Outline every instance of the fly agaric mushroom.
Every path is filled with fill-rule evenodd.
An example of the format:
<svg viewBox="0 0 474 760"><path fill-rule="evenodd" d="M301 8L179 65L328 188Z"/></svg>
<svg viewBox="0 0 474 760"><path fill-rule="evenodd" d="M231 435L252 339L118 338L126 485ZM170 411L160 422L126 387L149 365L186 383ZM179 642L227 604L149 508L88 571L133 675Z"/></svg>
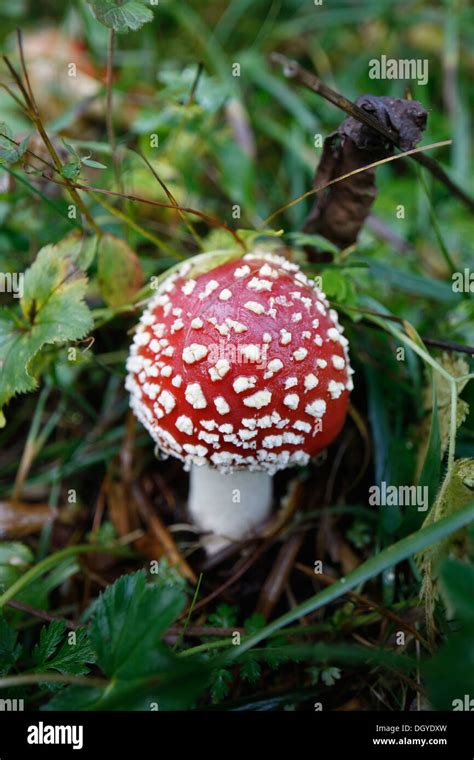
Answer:
<svg viewBox="0 0 474 760"><path fill-rule="evenodd" d="M344 424L352 382L347 346L336 312L331 308L323 292L295 265L281 256L259 250L226 262L197 275L188 261L163 281L140 319L128 359L126 388L131 392L131 408L163 452L182 459L190 473L189 511L198 529L209 534L206 548L210 554L230 543L249 537L269 516L272 499L271 476L279 470L294 465L303 465L332 442Z"/></svg>

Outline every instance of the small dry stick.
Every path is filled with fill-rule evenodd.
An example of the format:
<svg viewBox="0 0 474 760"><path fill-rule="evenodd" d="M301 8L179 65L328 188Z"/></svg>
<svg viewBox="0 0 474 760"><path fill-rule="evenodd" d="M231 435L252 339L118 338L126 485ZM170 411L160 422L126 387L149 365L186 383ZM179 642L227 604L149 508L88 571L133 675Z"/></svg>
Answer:
<svg viewBox="0 0 474 760"><path fill-rule="evenodd" d="M236 231L223 222L205 213L193 208L153 200L136 195L107 190L106 189L74 182L71 187L89 192L97 193L138 202L153 206L172 209L176 211L185 212L196 216L212 226L222 228L232 235L237 244L246 252L247 249L243 240ZM41 177L55 184L66 186L66 182L61 181L54 178L43 173Z"/></svg>
<svg viewBox="0 0 474 760"><path fill-rule="evenodd" d="M56 171L61 174L63 166L55 149L44 127L38 107L32 89L29 78L24 55L21 31L17 29L17 35L21 65L24 81L13 66L8 57L4 55L3 58L11 74L23 97L29 117L34 124L40 135L53 161ZM79 194L68 180L65 184L73 200L89 224L99 236L102 233Z"/></svg>
<svg viewBox="0 0 474 760"><path fill-rule="evenodd" d="M120 169L117 154L117 146L113 122L113 61L115 42L115 30L111 29L109 33L108 44L107 64L106 85L107 90L106 95L106 124L108 140L111 148L114 172L117 188L122 191Z"/></svg>
<svg viewBox="0 0 474 760"><path fill-rule="evenodd" d="M373 116L342 95L333 90L325 84L316 76L302 67L296 62L279 53L272 53L269 62L283 66L285 76L294 80L314 92L320 95L337 107L344 111L349 115L373 129L398 148L399 146L396 135ZM454 183L437 161L428 156L416 154L411 156L412 159L430 171L432 175L445 184L448 189L472 211L474 211L474 200L461 188Z"/></svg>

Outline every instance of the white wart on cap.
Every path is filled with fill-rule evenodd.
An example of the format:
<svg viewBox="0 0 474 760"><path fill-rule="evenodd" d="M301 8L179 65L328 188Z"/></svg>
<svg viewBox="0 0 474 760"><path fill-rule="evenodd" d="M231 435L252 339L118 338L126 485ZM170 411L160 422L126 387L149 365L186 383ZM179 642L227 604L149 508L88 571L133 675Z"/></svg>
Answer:
<svg viewBox="0 0 474 760"><path fill-rule="evenodd" d="M247 469L251 471L265 470L270 474L292 465L303 464L327 446L340 432L346 415L352 382L346 341L336 312L330 308L325 296L296 265L277 255L256 251L192 278L191 264L186 263L163 282L140 319L127 362L128 375L126 382L134 412L163 450L189 464L208 465L224 473Z"/></svg>

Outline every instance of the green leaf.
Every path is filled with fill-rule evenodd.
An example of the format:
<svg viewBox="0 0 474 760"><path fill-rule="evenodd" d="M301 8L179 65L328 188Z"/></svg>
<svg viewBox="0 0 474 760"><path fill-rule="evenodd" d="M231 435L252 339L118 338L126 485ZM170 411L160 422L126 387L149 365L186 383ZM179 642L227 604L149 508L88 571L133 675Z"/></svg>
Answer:
<svg viewBox="0 0 474 760"><path fill-rule="evenodd" d="M146 7L141 0L127 0L121 4L118 0L87 0L96 19L106 27L114 30L119 33L126 33L130 30L135 31L141 28L144 24L153 20L153 14L150 8Z"/></svg>
<svg viewBox="0 0 474 760"><path fill-rule="evenodd" d="M94 608L91 631L91 643L97 655L97 663L108 677L135 678L146 675L167 662L164 650L157 646L163 634L183 609L186 598L180 589L167 586L161 587L157 584L147 585L145 571L140 571L133 574L122 576L100 596Z"/></svg>
<svg viewBox="0 0 474 760"><path fill-rule="evenodd" d="M21 143L18 146L14 140L12 131L5 122L0 122L0 165L4 163L16 163L23 155L27 147L30 138L29 136L23 139Z"/></svg>
<svg viewBox="0 0 474 760"><path fill-rule="evenodd" d="M97 161L87 158L82 158L81 160L82 164L87 166L91 168L101 169L105 169L108 167L107 166Z"/></svg>
<svg viewBox="0 0 474 760"><path fill-rule="evenodd" d="M261 675L261 666L256 660L250 659L248 661L243 663L240 667L240 676L243 680L247 681L252 684L257 682Z"/></svg>
<svg viewBox="0 0 474 760"><path fill-rule="evenodd" d="M232 674L229 670L221 668L214 672L211 687L211 696L213 703L217 703L221 701L226 697L230 690L230 688L233 678Z"/></svg>
<svg viewBox="0 0 474 760"><path fill-rule="evenodd" d="M81 170L81 161L73 161L63 165L61 169L61 174L64 178L69 180L73 180L77 179L80 174Z"/></svg>
<svg viewBox="0 0 474 760"><path fill-rule="evenodd" d="M158 579L153 583L147 583L144 570L120 578L93 602L90 640L99 668L112 680L103 688L70 686L48 703L45 710L66 709L112 709L150 710L155 702L161 710L190 708L209 680L210 663L198 658L181 659L160 642L163 634L184 608L186 597L180 588Z"/></svg>
<svg viewBox="0 0 474 760"><path fill-rule="evenodd" d="M445 559L441 564L440 572L441 588L451 610L452 615L458 620L460 619L466 621L474 626L474 567L453 559Z"/></svg>
<svg viewBox="0 0 474 760"><path fill-rule="evenodd" d="M237 612L236 608L227 604L222 603L217 606L216 611L208 616L208 621L211 626L221 627L225 628L235 626L237 621Z"/></svg>
<svg viewBox="0 0 474 760"><path fill-rule="evenodd" d="M473 698L474 668L474 626L462 627L462 629L451 635L433 658L422 666L422 674L427 686L428 697L430 704L434 709L445 710L452 710L467 709L459 706L459 701L463 702L466 694L469 698Z"/></svg>
<svg viewBox="0 0 474 760"><path fill-rule="evenodd" d="M51 622L49 626L42 626L40 633L40 640L35 646L32 653L33 659L38 666L44 666L47 660L49 659L56 649L64 634L65 628L65 622L60 620L56 620Z"/></svg>
<svg viewBox="0 0 474 760"><path fill-rule="evenodd" d="M333 243L321 235L317 234L310 234L297 231L295 232L286 233L284 237L295 245L301 247L309 245L321 250L328 251L336 256L339 252L339 248Z"/></svg>
<svg viewBox="0 0 474 760"><path fill-rule="evenodd" d="M136 254L125 241L110 234L105 234L99 243L98 252L98 282L103 299L108 306L117 307L131 302L143 283L143 274L139 260Z"/></svg>
<svg viewBox="0 0 474 760"><path fill-rule="evenodd" d="M69 153L78 161L80 161L80 157L75 148L63 138L61 138L61 140L63 144Z"/></svg>
<svg viewBox="0 0 474 760"><path fill-rule="evenodd" d="M342 304L354 305L356 302L356 295L352 276L350 272L339 268L331 267L324 270L322 276L322 288L330 300L334 300Z"/></svg>
<svg viewBox="0 0 474 760"><path fill-rule="evenodd" d="M63 690L41 709L50 710L151 710L157 707L160 711L190 709L209 680L209 665L192 661L181 661L166 650L161 644L156 648L161 653L161 661L156 663L156 667L145 676L133 679L114 678L105 688L88 687L72 685Z"/></svg>
<svg viewBox="0 0 474 760"><path fill-rule="evenodd" d="M436 709L463 710L472 708L474 704L465 706L465 695L468 695L468 701L474 697L472 686L474 682L474 566L450 559L446 559L440 565L441 590L456 621L456 630L448 632L447 639L433 658L423 665L423 673L427 683L430 704Z"/></svg>
<svg viewBox="0 0 474 760"><path fill-rule="evenodd" d="M336 682L341 676L341 672L339 668L335 667L329 667L324 669L323 668L321 675L321 679L326 686L333 686Z"/></svg>
<svg viewBox="0 0 474 760"><path fill-rule="evenodd" d="M66 634L64 620L54 620L47 626L43 626L40 632L40 639L33 649L32 656L37 671L42 672L53 670L63 673L67 673L79 675L87 673L89 669L87 665L93 663L95 659L89 640L88 632L85 628Z"/></svg>
<svg viewBox="0 0 474 760"><path fill-rule="evenodd" d="M251 616L244 621L244 627L247 633L253 633L259 630L265 626L266 620L264 616L260 613L254 612Z"/></svg>
<svg viewBox="0 0 474 760"><path fill-rule="evenodd" d="M19 542L4 542L0 544L0 589L5 589L10 587L25 571L33 561L33 555L30 549Z"/></svg>
<svg viewBox="0 0 474 760"><path fill-rule="evenodd" d="M0 565L6 565L8 564L17 567L22 571L30 564L33 562L34 558L30 548L24 544L11 541L13 542L4 542L0 543Z"/></svg>
<svg viewBox="0 0 474 760"><path fill-rule="evenodd" d="M34 262L24 275L24 291L20 303L22 316L18 316L13 310L4 308L0 313L0 408L16 394L34 390L37 385L37 379L31 371L32 360L45 344L51 344L83 338L93 326L91 314L84 300L87 283L85 275L79 270L75 261L77 257L77 241L68 245L56 246L50 245L40 250Z"/></svg>
<svg viewBox="0 0 474 760"><path fill-rule="evenodd" d="M0 617L0 676L5 676L12 669L19 657L21 652L21 647L17 642L17 633L13 628L9 626L2 614Z"/></svg>

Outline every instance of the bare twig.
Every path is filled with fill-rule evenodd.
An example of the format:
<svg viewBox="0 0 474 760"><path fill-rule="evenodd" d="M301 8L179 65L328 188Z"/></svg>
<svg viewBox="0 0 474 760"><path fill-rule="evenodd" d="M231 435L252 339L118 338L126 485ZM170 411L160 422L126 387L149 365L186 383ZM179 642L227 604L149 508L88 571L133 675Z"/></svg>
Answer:
<svg viewBox="0 0 474 760"><path fill-rule="evenodd" d="M197 578L194 572L187 562L181 554L176 544L169 531L153 508L144 490L136 483L132 485L131 493L139 512L146 524L149 530L159 541L170 563L179 568L183 576L187 578L194 586L197 582Z"/></svg>
<svg viewBox="0 0 474 760"><path fill-rule="evenodd" d="M77 630L83 626L77 624L73 621L61 617L56 615L53 615L43 610L35 608L25 603L14 600L9 600L6 605L15 609L29 614L47 622L60 621L64 623L66 628L73 630Z"/></svg>
<svg viewBox="0 0 474 760"><path fill-rule="evenodd" d="M231 234L239 246L245 251L247 250L245 244L236 231L223 222L201 211L191 208L153 200L130 194L117 192L78 183L69 183L76 189L102 194L139 202L158 207L172 209L197 216L210 225L222 228ZM56 179L50 176L43 174L43 178L56 184L66 186L65 182Z"/></svg>

